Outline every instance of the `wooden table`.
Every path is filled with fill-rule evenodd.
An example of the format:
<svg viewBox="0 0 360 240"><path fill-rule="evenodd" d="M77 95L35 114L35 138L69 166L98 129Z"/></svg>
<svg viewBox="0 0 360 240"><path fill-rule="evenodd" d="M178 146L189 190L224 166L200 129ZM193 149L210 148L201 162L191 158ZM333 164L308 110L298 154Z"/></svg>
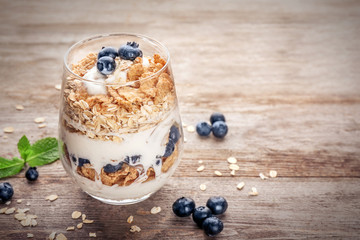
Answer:
<svg viewBox="0 0 360 240"><path fill-rule="evenodd" d="M200 206L212 195L222 195L229 201L229 209L222 218L226 227L217 239L358 239L360 232L360 1L337 0L319 1L199 1L194 5L194 1L91 1L12 1L0 0L0 129L10 126L16 128L13 134L0 133L0 155L4 157L18 156L16 143L24 133L33 141L48 136L57 136L58 115L60 92L53 87L61 81L63 54L74 42L94 34L112 32L133 32L151 36L163 42L170 50L182 117L186 124L193 125L202 120L207 120L212 112L219 111L225 113L230 130L225 139L220 141L213 138L201 139L194 133L185 132L187 140L181 164L169 183L147 201L129 206L113 206L104 204L83 193L66 174L60 162L39 168L40 177L36 183L29 184L24 177L24 172L7 179L13 186L15 191L11 206L24 208L26 203L30 203L30 212L38 216L36 227L23 227L10 215L0 214L0 239L26 239L27 233L33 233L35 239L44 239L53 231L65 234L68 239L89 239L89 232L95 232L98 239L206 239L203 231L197 228L190 218L179 218L172 215L171 206L175 199L182 196L192 197ZM71 213L77 209L96 221L74 231L65 231L80 221L71 219ZM236 157L241 169L231 177L226 159L231 156ZM132 234L126 220L129 215L134 215L134 223L143 230ZM259 173L269 174L269 170L277 170L278 178L260 180ZM47 127L39 129L32 119L42 116L46 118ZM55 202L45 201L45 196L56 193L59 197ZM150 208L159 206L163 209L158 215L150 215ZM247 196L252 186L258 188L259 196ZM198 173L199 160L204 160L205 171ZM237 190L236 185L243 180L246 184L243 190ZM25 108L22 112L15 109L15 104L23 104ZM204 182L207 186L206 191L201 191L198 186ZM215 169L223 172L223 177L214 176Z"/></svg>

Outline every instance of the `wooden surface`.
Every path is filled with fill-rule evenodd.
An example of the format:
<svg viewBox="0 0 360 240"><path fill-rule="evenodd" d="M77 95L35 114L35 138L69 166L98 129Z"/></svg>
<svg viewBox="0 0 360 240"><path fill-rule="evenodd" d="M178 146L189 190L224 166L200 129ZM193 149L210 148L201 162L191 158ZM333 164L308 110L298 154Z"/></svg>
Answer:
<svg viewBox="0 0 360 240"><path fill-rule="evenodd" d="M33 141L46 136L56 136L60 93L53 86L60 83L62 71L62 58L65 52L74 42L94 34L112 32L131 32L152 36L167 45L171 54L182 118L185 123L194 125L201 120L206 120L213 111L224 112L229 126L229 133L224 140L201 139L194 133L185 132L187 140L181 164L169 183L147 201L131 206L112 206L101 203L82 192L65 173L60 162L39 168L40 176L37 182L28 184L22 171L19 175L7 179L14 187L15 192L11 206L24 207L26 202L30 203L30 212L38 216L38 227L24 228L11 216L0 214L0 239L26 239L26 233L33 233L36 239L44 239L53 231L64 234L70 239L89 239L88 232L96 232L98 239L207 239L189 218L181 219L171 213L171 205L176 198L186 196L194 198L198 205L204 204L209 196L221 195L227 198L230 207L223 217L225 228L217 239L359 239L360 229L360 1L337 0L317 1L195 1L147 1L9 1L0 0L0 129L12 125L16 131L11 134L0 133L0 155L4 157L18 156L16 143L24 133ZM71 219L71 213L76 210L84 212L95 223L85 225L82 229L67 233L66 228L79 222ZM238 157L240 169L235 177L230 176L225 159L230 156ZM129 233L128 215L134 215L134 223L142 228L141 233ZM262 180L258 176L259 172L267 173L272 169L278 171L279 178ZM40 116L46 117L47 128L38 129L33 119ZM59 199L51 203L43 199L49 194L59 194ZM251 197L247 195L253 185L259 190L259 196ZM148 212L154 206L161 206L163 210L156 216ZM199 160L203 160L206 168L202 173L196 172ZM247 184L242 191L237 191L236 186L241 180ZM213 170L221 170L225 176L215 178ZM22 112L15 110L15 104L23 104L25 108ZM199 190L200 183L206 183L208 189L204 192ZM20 205L15 201L19 199L24 199Z"/></svg>

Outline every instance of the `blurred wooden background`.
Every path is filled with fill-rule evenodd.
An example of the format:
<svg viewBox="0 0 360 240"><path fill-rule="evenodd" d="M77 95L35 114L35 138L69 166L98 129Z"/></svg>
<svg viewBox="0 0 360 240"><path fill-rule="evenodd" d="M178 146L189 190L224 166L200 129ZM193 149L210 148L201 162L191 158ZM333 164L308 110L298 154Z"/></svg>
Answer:
<svg viewBox="0 0 360 240"><path fill-rule="evenodd" d="M223 141L199 138L196 133L185 132L187 140L181 164L169 183L155 195L143 203L127 206L112 206L103 204L83 193L66 174L60 162L39 168L40 176L36 183L28 184L23 173L7 179L14 187L15 192L11 206L24 208L26 201L30 203L30 212L37 215L38 226L24 228L10 215L0 214L0 239L26 239L26 233L34 233L34 239L44 239L53 231L65 234L68 239L89 239L89 232L96 232L98 239L207 239L190 219L179 219L170 212L173 201L182 196L193 197L200 206L212 195L222 195L228 199L229 209L222 218L225 228L217 239L357 239L360 234L360 59L360 2L347 0L285 1L238 1L234 0L216 1L84 1L22 1L0 0L0 130L11 125L16 130L11 134L0 132L0 156L7 157L18 156L16 143L24 133L33 141L46 136L57 136L57 127L60 92L53 87L61 81L63 55L72 44L86 37L100 33L123 32L138 33L150 36L164 43L169 48L183 122L191 126L208 118L213 111L224 112L229 126L229 133ZM83 229L67 232L66 227L76 225L70 214L76 210L84 212L94 223L85 225ZM231 156L237 157L240 169L235 177L230 176L226 159ZM125 221L129 215L134 215L134 223L143 229L140 233L129 233L130 225ZM279 178L260 180L259 173L267 174L269 170L276 170ZM32 120L36 117L46 117L47 128L39 129ZM49 194L59 194L59 199L51 203L43 199ZM259 196L249 197L248 193L253 185L259 190ZM152 216L149 211L154 206L162 206L162 212ZM202 173L196 172L199 160L203 160L206 168ZM247 185L241 192L235 187L242 180ZM22 104L25 108L22 112L15 109L15 104ZM214 175L215 169L223 172L222 178ZM198 188L204 182L208 189L203 192ZM19 199L24 199L21 204L15 202Z"/></svg>

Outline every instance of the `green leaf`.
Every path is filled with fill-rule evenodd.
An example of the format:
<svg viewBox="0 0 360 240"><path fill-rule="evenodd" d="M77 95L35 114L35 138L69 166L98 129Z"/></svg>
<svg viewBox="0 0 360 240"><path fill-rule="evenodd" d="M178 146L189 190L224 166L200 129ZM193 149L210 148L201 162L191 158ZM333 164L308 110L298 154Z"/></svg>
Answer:
<svg viewBox="0 0 360 240"><path fill-rule="evenodd" d="M0 157L0 178L3 178L11 176L16 174L20 172L22 169L24 165L25 161L22 159L20 159L15 157L11 160L4 158Z"/></svg>
<svg viewBox="0 0 360 240"><path fill-rule="evenodd" d="M18 150L23 160L24 158L25 162L28 154L29 154L30 148L31 146L29 141L27 137L24 135L19 141L17 145L18 146Z"/></svg>
<svg viewBox="0 0 360 240"><path fill-rule="evenodd" d="M56 138L52 138L48 137L40 140L36 142L31 146L31 150L28 155L26 161L31 167L39 166L51 163L59 159L58 142Z"/></svg>

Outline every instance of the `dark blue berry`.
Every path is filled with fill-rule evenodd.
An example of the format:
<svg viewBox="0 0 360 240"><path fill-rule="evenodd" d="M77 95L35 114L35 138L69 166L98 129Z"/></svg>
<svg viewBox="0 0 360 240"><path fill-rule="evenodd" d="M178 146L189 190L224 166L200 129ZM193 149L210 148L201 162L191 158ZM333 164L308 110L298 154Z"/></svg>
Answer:
<svg viewBox="0 0 360 240"><path fill-rule="evenodd" d="M228 127L226 123L222 121L219 121L215 122L212 126L212 131L214 136L218 138L224 138L228 131Z"/></svg>
<svg viewBox="0 0 360 240"><path fill-rule="evenodd" d="M117 49L116 49L112 47L103 47L101 51L98 54L98 59L99 59L104 56L108 56L114 59L118 56L118 52Z"/></svg>
<svg viewBox="0 0 360 240"><path fill-rule="evenodd" d="M227 210L228 204L225 198L224 198L220 196L212 196L214 197L210 197L207 202L206 205L211 211L214 215L218 215L223 213Z"/></svg>
<svg viewBox="0 0 360 240"><path fill-rule="evenodd" d="M193 199L184 197L181 197L174 202L172 206L173 211L175 214L176 215L180 217L185 217L190 216L193 212L195 208L195 203Z"/></svg>
<svg viewBox="0 0 360 240"><path fill-rule="evenodd" d="M133 155L135 156L131 156L131 160L132 164L134 164L140 160L141 156L142 155Z"/></svg>
<svg viewBox="0 0 360 240"><path fill-rule="evenodd" d="M77 159L74 155L71 155L71 158L74 163L76 163Z"/></svg>
<svg viewBox="0 0 360 240"><path fill-rule="evenodd" d="M112 57L106 56L99 58L97 62L97 68L101 74L106 75L108 75L115 71L116 65L115 61Z"/></svg>
<svg viewBox="0 0 360 240"><path fill-rule="evenodd" d="M210 135L212 129L211 125L206 122L199 122L196 126L196 130L199 135L202 136L209 136L209 133Z"/></svg>
<svg viewBox="0 0 360 240"><path fill-rule="evenodd" d="M118 53L121 59L134 61L137 57L141 57L143 56L142 51L138 48L139 46L140 45L135 42L127 42L127 44L120 47Z"/></svg>
<svg viewBox="0 0 360 240"><path fill-rule="evenodd" d="M36 171L36 167L30 167L26 172L25 177L26 175L26 177L29 181L33 181L37 180L38 176L39 175L37 169Z"/></svg>
<svg viewBox="0 0 360 240"><path fill-rule="evenodd" d="M130 164L130 157L128 156L127 155L123 161L128 164Z"/></svg>
<svg viewBox="0 0 360 240"><path fill-rule="evenodd" d="M175 144L177 143L177 142L180 138L180 133L178 128L174 125L170 128L169 139L172 139Z"/></svg>
<svg viewBox="0 0 360 240"><path fill-rule="evenodd" d="M156 160L156 165L159 166L161 162L161 160L159 159Z"/></svg>
<svg viewBox="0 0 360 240"><path fill-rule="evenodd" d="M169 139L169 141L166 146L164 155L162 156L164 157L168 157L174 152L175 148L175 144L172 139Z"/></svg>
<svg viewBox="0 0 360 240"><path fill-rule="evenodd" d="M13 189L10 183L6 182L2 182L4 183L0 183L0 201L5 202L11 199L14 193Z"/></svg>
<svg viewBox="0 0 360 240"><path fill-rule="evenodd" d="M85 164L90 164L90 161L87 159L83 158L79 158L78 161L78 166L81 167Z"/></svg>
<svg viewBox="0 0 360 240"><path fill-rule="evenodd" d="M120 163L116 165L108 164L103 167L105 168L103 168L105 173L113 173L121 169L123 165L123 162L120 162Z"/></svg>
<svg viewBox="0 0 360 240"><path fill-rule="evenodd" d="M200 229L201 228L202 228L203 221L207 218L212 216L212 213L210 209L204 206L200 206L200 207L195 208L194 213L193 211L192 217L194 221Z"/></svg>
<svg viewBox="0 0 360 240"><path fill-rule="evenodd" d="M212 124L213 124L218 121L222 121L225 122L225 118L223 114L221 113L213 113L210 118L211 125Z"/></svg>
<svg viewBox="0 0 360 240"><path fill-rule="evenodd" d="M210 218L206 218L203 223L202 226L206 235L210 236L214 236L218 234L223 230L224 226L221 220L216 217L208 217Z"/></svg>

